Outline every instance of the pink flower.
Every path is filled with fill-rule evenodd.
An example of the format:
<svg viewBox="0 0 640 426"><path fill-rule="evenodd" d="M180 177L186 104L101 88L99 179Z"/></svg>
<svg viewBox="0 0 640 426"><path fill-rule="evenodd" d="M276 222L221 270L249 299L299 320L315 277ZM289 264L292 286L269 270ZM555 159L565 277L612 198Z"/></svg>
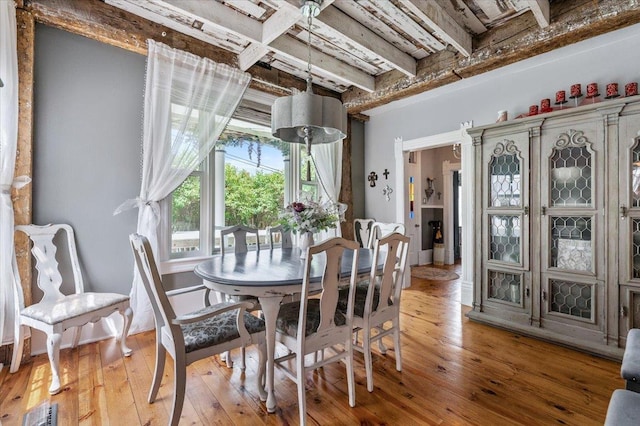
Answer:
<svg viewBox="0 0 640 426"><path fill-rule="evenodd" d="M294 202L290 205L292 205L293 210L299 213L300 212L304 211L306 208L304 204L299 202Z"/></svg>

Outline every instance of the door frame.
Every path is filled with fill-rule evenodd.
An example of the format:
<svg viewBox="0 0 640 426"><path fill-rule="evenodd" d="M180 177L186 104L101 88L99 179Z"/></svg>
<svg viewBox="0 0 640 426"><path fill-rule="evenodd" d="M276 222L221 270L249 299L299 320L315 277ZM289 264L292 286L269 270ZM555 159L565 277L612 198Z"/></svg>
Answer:
<svg viewBox="0 0 640 426"><path fill-rule="evenodd" d="M474 125L472 121L461 123L460 129L435 135L404 141L402 137L396 137L394 147L396 186L397 193L402 195L395 198L396 222L404 223L406 195L405 163L409 152L458 144L462 146L461 166L463 171L462 190L462 199L469 203L469 208L462 209L462 226L468 236L462 241L462 272L461 301L463 305L471 306L473 301L473 273L475 261L474 251L475 243L475 235L473 228L475 209L475 183L473 178L475 174L474 151L471 137L466 131ZM405 287L410 286L410 274L405 274Z"/></svg>

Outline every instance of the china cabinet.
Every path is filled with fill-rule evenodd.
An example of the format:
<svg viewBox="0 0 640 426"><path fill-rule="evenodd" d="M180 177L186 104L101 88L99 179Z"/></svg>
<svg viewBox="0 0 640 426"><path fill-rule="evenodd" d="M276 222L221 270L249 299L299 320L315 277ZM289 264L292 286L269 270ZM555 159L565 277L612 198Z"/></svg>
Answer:
<svg viewBox="0 0 640 426"><path fill-rule="evenodd" d="M474 140L477 176L475 226L477 230L474 293L473 309L468 314L471 319L507 328L606 356L617 358L621 356L628 328L640 326L640 97L633 96L467 130Z"/></svg>

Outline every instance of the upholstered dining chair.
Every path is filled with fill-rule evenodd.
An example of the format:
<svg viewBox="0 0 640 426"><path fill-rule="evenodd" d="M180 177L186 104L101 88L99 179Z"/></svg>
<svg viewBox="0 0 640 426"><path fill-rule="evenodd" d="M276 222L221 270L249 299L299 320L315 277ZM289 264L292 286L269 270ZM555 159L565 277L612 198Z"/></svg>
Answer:
<svg viewBox="0 0 640 426"><path fill-rule="evenodd" d="M349 283L349 288L354 290L357 271L359 245L354 241L350 241L339 237L335 237L317 245L310 247L305 263L301 297L300 301L283 304L280 309L276 324L276 336L278 341L286 346L290 353L275 360L275 365L297 384L299 405L300 425L306 425L306 396L305 392L306 372L330 363L342 360L346 363L349 402L349 406L355 406L355 387L353 369L352 333L353 299L354 291L348 291L346 311L337 311L337 305L339 292L342 255L347 250L353 250L353 261ZM324 257L325 263L321 282L313 284L309 281L312 261L319 257ZM319 361L315 354L329 348L333 349L333 356L323 356ZM320 289L319 295L309 298L311 291ZM289 360L295 358L294 368L290 368ZM311 357L304 358L309 354L314 354L313 361L309 362Z"/></svg>
<svg viewBox="0 0 640 426"><path fill-rule="evenodd" d="M131 234L130 239L136 265L153 308L156 328L156 361L153 379L148 398L149 403L153 403L156 397L162 380L167 351L174 361L174 389L172 407L169 425L178 425L184 401L186 382L186 367L195 361L251 344L258 344L259 352L259 370L257 378L260 397L265 402L267 396L263 386L263 378L265 371L266 353L265 328L264 321L245 311L252 306L249 302L225 302L210 306L180 316L176 315L165 292L150 245L146 237L135 234Z"/></svg>
<svg viewBox="0 0 640 426"><path fill-rule="evenodd" d="M61 388L59 373L59 354L63 333L66 329L72 329L72 347L78 346L82 326L90 322L95 322L116 312L122 314L124 321L120 342L121 350L124 356L129 356L132 352L126 345L126 339L132 316L128 295L109 293L85 292L83 279L77 254L73 229L68 224L44 225L20 225L15 227L16 231L23 232L30 238L32 246L31 251L36 262L37 284L44 294L41 300L37 303L24 307L21 288L17 288L19 314L15 316L19 322L14 339L14 347L10 371L14 373L18 370L22 357L25 327L31 327L47 334L47 351L51 367L52 377L49 394L57 394ZM57 255L62 259L69 259L63 263L71 268L71 273L69 279L73 279L73 293L64 295L61 289L64 280L60 268ZM56 246L56 242L63 244L66 239L66 254Z"/></svg>
<svg viewBox="0 0 640 426"><path fill-rule="evenodd" d="M293 247L291 231L287 230L286 231L282 225L276 225L278 226L273 226L268 229L270 249L273 250L275 246L277 240L275 235L280 234L280 244L281 248L291 248Z"/></svg>
<svg viewBox="0 0 640 426"><path fill-rule="evenodd" d="M369 392L373 392L373 379L371 345L377 340L381 353L385 354L387 350L382 341L383 337L392 334L394 345L397 371L401 371L400 318L400 305L401 295L410 239L398 233L393 233L388 236L374 241L372 260L372 265L377 265L381 256L385 256L383 267L379 269L372 268L369 279L359 282L356 286L355 290L353 314L354 338L354 349L364 353L367 382L367 388ZM349 313L350 289L341 289L338 308L345 315ZM362 344L357 344L359 331L363 331ZM377 330L377 334L372 334L373 329Z"/></svg>
<svg viewBox="0 0 640 426"><path fill-rule="evenodd" d="M391 223L379 222L375 221L371 226L371 231L369 235L369 239L367 245L368 248L372 249L374 245L374 240L382 238L395 232L405 235L406 231L405 225L401 223Z"/></svg>
<svg viewBox="0 0 640 426"><path fill-rule="evenodd" d="M260 251L259 229L241 225L233 225L221 230L220 235L221 241L221 254L223 255L232 246L227 244L228 236L233 235L234 239L233 250L234 254L246 253L249 249L248 235L254 234L256 239L256 251ZM252 310L259 309L259 303L257 298L249 296L229 296L218 294L218 302L225 298L237 301L247 301L252 303ZM206 287L204 296L205 300L205 305L209 307L211 290ZM245 347L241 348L241 369L245 370ZM231 355L227 352L224 356L228 367L232 367Z"/></svg>

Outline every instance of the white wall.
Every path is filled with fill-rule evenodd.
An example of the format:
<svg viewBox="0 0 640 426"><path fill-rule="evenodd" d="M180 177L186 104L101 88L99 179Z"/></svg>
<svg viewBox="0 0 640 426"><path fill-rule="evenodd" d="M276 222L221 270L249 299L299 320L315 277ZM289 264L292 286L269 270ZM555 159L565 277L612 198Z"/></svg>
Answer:
<svg viewBox="0 0 640 426"><path fill-rule="evenodd" d="M637 50L640 40L640 24L607 34L514 64L501 69L457 82L425 93L364 112L372 118L365 124L365 173L376 172L379 178L386 167L395 177L394 150L394 139L400 136L404 141L460 129L460 122L472 120L475 126L484 125L495 122L498 110L508 110L509 119L528 111L529 105L540 104L540 99L549 98L554 102L556 90L566 90L568 99L570 86L575 83L582 83L582 93L586 92L586 83L597 82L602 94L607 83L618 82L622 94L626 83L640 80L640 55ZM384 221L395 221L395 213L377 187L365 189L365 216ZM404 195L394 192L393 197Z"/></svg>

